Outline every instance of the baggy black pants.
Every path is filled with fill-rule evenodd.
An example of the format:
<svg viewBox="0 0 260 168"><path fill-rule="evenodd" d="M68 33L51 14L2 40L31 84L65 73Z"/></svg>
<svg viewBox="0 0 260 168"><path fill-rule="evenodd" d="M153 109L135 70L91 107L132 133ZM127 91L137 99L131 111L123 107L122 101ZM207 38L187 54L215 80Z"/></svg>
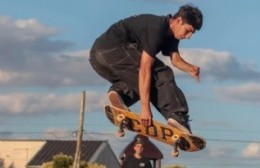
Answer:
<svg viewBox="0 0 260 168"><path fill-rule="evenodd" d="M139 100L139 94L138 79L141 56L141 52L138 50L134 44L129 44L129 45L121 47L109 49L91 51L89 60L94 70L102 77L109 81L112 85L109 90L114 90L118 92L124 101L127 106L130 106ZM152 67L152 73L151 96L151 102L158 111L167 119L171 117L174 112L188 112L188 107L187 102L183 93L177 85L174 79L174 75L172 70L161 61L156 58L154 63Z"/></svg>

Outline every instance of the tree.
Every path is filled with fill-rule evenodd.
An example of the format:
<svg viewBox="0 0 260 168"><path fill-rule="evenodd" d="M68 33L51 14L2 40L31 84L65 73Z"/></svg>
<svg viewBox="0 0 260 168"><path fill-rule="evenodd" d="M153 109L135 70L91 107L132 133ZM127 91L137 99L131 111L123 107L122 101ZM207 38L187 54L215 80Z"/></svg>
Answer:
<svg viewBox="0 0 260 168"><path fill-rule="evenodd" d="M57 155L53 157L53 168L69 168L70 166L70 164L71 166L73 162L73 158L70 156L65 155L61 153L62 154Z"/></svg>
<svg viewBox="0 0 260 168"><path fill-rule="evenodd" d="M166 167L164 168L187 168L185 166L175 165Z"/></svg>
<svg viewBox="0 0 260 168"><path fill-rule="evenodd" d="M53 161L45 163L42 166L42 168L72 168L73 162L73 158L71 156L67 156L67 155L61 153L61 154L56 155L53 157ZM90 163L92 164L82 161L80 165L80 168L107 168L103 165L101 165L97 163Z"/></svg>
<svg viewBox="0 0 260 168"><path fill-rule="evenodd" d="M44 168L70 168L70 164L71 166L73 161L72 157L65 155L62 153L54 156L53 157L53 161L51 162L45 163L41 166Z"/></svg>

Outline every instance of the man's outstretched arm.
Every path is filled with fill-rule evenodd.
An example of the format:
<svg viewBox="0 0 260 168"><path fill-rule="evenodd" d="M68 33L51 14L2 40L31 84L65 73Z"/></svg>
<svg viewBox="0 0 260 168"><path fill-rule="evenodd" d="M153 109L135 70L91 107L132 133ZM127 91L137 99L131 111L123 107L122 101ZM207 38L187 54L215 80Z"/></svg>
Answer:
<svg viewBox="0 0 260 168"><path fill-rule="evenodd" d="M187 73L197 80L199 83L200 79L200 67L193 65L187 62L180 56L178 52L174 52L171 56L171 61L173 66Z"/></svg>
<svg viewBox="0 0 260 168"><path fill-rule="evenodd" d="M150 98L151 80L151 69L154 62L154 58L150 56L147 52L143 51L141 56L141 60L139 72L139 91L140 95L141 111L140 117L141 117L142 124L145 126L150 126L152 122L152 114L150 106Z"/></svg>

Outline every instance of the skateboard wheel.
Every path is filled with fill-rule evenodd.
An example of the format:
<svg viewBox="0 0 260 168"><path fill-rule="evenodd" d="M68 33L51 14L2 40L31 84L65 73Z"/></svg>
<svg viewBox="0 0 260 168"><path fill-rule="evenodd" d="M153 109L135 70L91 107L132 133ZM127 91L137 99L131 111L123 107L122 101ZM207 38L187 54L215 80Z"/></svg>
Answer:
<svg viewBox="0 0 260 168"><path fill-rule="evenodd" d="M126 117L122 114L119 114L117 117L117 121L120 122L122 122L125 118Z"/></svg>
<svg viewBox="0 0 260 168"><path fill-rule="evenodd" d="M117 133L117 137L124 137L125 133L124 131L118 131Z"/></svg>
<svg viewBox="0 0 260 168"><path fill-rule="evenodd" d="M173 142L176 143L179 141L179 136L178 135L174 135L172 138Z"/></svg>
<svg viewBox="0 0 260 168"><path fill-rule="evenodd" d="M172 153L173 158L174 157L178 157L179 155L179 151L177 150L173 150Z"/></svg>

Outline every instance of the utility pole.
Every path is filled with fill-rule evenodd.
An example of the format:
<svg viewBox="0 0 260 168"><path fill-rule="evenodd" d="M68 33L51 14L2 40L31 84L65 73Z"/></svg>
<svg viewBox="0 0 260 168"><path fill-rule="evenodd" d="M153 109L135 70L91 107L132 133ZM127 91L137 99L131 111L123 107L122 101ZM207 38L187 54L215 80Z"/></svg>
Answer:
<svg viewBox="0 0 260 168"><path fill-rule="evenodd" d="M73 166L73 168L80 168L81 154L81 147L83 132L84 119L85 103L85 96L86 94L84 90L82 93L81 109L80 112L79 122L79 126L77 136L77 143L75 155Z"/></svg>

